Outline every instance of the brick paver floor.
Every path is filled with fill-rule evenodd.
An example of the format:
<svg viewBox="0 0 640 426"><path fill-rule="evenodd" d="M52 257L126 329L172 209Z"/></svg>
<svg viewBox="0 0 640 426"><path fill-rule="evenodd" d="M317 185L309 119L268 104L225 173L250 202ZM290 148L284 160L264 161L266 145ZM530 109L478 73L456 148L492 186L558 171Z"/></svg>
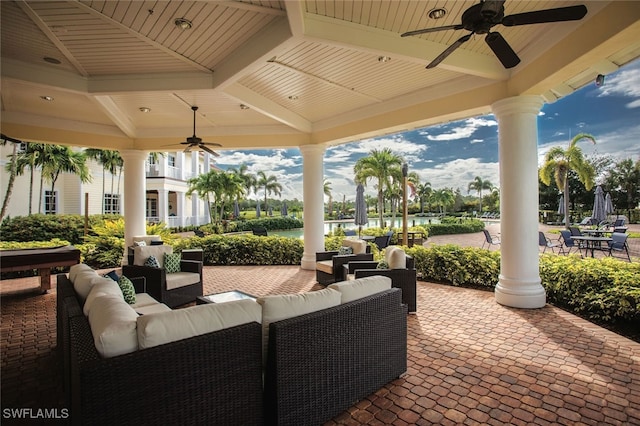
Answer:
<svg viewBox="0 0 640 426"><path fill-rule="evenodd" d="M418 282L418 313L408 316L408 372L328 421L327 425L345 424L350 425L461 425L552 425L640 425L640 344L549 305L541 309L525 310L505 307L495 302L492 292ZM53 289L46 295L28 294L5 295L1 299L0 343L2 408L62 408L61 395L62 389L55 350L55 282ZM315 273L292 266L205 266L205 293L239 289L257 296L314 290L321 288L315 281ZM39 278L1 282L2 292L12 287L37 288ZM482 244L478 234L454 237L469 246ZM433 236L427 244L443 240Z"/></svg>

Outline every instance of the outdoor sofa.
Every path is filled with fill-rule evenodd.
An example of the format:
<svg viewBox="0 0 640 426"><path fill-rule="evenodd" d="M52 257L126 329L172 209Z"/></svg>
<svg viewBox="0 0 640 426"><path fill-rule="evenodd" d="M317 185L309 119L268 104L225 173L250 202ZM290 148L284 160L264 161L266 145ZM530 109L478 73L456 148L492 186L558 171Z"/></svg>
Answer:
<svg viewBox="0 0 640 426"><path fill-rule="evenodd" d="M95 330L96 305L99 313L110 303L120 303L114 294L94 295L106 285L102 277L93 278L89 290L78 280L79 274L90 275L88 271L76 272L87 265L77 265L68 274L58 274L58 319L61 338L58 343L65 378L71 424L145 424L314 425L321 424L404 373L407 367L407 306L402 304L401 290L392 288L390 278L377 276L348 283L340 282L322 290L299 294L268 296L258 299L194 306L172 310L141 292L136 295L151 304L147 314L133 317L133 332L137 334L139 347L129 349L127 353L114 352L114 348L123 342L117 341L109 346ZM203 332L200 328L215 318L228 326L217 331ZM157 346L143 348L141 343L151 335ZM119 333L126 328L118 318L110 318ZM144 291L144 280L132 279L138 283L137 291ZM107 335L104 340L113 342L113 336Z"/></svg>

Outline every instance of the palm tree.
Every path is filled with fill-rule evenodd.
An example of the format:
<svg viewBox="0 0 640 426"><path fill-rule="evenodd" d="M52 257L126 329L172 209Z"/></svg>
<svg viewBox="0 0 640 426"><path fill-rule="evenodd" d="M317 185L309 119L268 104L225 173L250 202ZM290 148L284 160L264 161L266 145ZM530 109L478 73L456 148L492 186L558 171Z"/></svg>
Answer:
<svg viewBox="0 0 640 426"><path fill-rule="evenodd" d="M73 151L69 146L55 145L46 145L42 162L42 177L51 183L51 194L55 194L55 185L61 173L69 173L77 175L82 183L86 183L91 182L92 177L86 163L85 153Z"/></svg>
<svg viewBox="0 0 640 426"><path fill-rule="evenodd" d="M630 158L622 160L615 164L615 167L610 170L606 179L611 189L618 189L622 192L626 193L626 202L621 204L626 204L626 208L631 209L637 204L637 198L640 194L640 160L637 160L634 165L633 159Z"/></svg>
<svg viewBox="0 0 640 426"><path fill-rule="evenodd" d="M455 201L455 197L453 192L449 187L444 189L440 189L433 192L432 197L433 200L439 208L439 212L444 215L446 212L446 206L453 204Z"/></svg>
<svg viewBox="0 0 640 426"><path fill-rule="evenodd" d="M331 186L331 182L327 181L326 177L325 179L324 177L323 184L323 193L329 197L328 208L328 214L331 215L332 213L332 201Z"/></svg>
<svg viewBox="0 0 640 426"><path fill-rule="evenodd" d="M244 194L245 190L245 184L243 179L238 174L231 172L223 172L218 174L221 190L218 198L220 202L220 217L224 218L224 209L226 201L230 202Z"/></svg>
<svg viewBox="0 0 640 426"><path fill-rule="evenodd" d="M5 146L7 142L11 142L13 144L12 147L11 162L6 166L10 174L7 189L0 213L0 223L1 223L6 213L8 206L12 193L13 187L17 173L17 159L18 147L22 141L8 137L4 135L1 135L1 145Z"/></svg>
<svg viewBox="0 0 640 426"><path fill-rule="evenodd" d="M376 179L377 183L378 197L378 211L380 227L383 223L384 190L392 186L391 178L395 174L401 173L402 158L394 153L388 148L380 150L375 149L371 151L369 156L358 159L354 167L355 180L366 185L368 179Z"/></svg>
<svg viewBox="0 0 640 426"><path fill-rule="evenodd" d="M468 186L468 192L474 190L478 192L479 200L479 211L482 215L482 190L490 190L494 187L490 181L481 179L482 178L476 175L474 181L470 182Z"/></svg>
<svg viewBox="0 0 640 426"><path fill-rule="evenodd" d="M105 172L108 171L111 175L111 194L113 198L114 193L113 189L114 183L114 177L117 172L122 170L123 164L123 160L118 151L88 148L84 150L86 157L96 161L101 165L103 170L102 201L102 212L104 215L105 209ZM119 187L118 192L119 194Z"/></svg>
<svg viewBox="0 0 640 426"><path fill-rule="evenodd" d="M25 168L28 168L30 173L30 177L28 211L28 215L32 215L32 205L35 170L41 165L41 161L42 155L45 149L45 144L39 143L26 143L25 149L18 154L17 161L17 174L22 176ZM42 194L42 187L41 192Z"/></svg>
<svg viewBox="0 0 640 426"><path fill-rule="evenodd" d="M424 214L424 210L425 200L429 199L433 191L430 182L424 182L426 183L421 183L416 186L416 194L419 200L421 213Z"/></svg>
<svg viewBox="0 0 640 426"><path fill-rule="evenodd" d="M258 177L256 186L261 189L264 189L265 212L268 210L267 201L267 196L272 193L276 195L281 195L282 185L278 183L275 175L268 175L263 171L258 171Z"/></svg>
<svg viewBox="0 0 640 426"><path fill-rule="evenodd" d="M540 180L546 185L550 185L553 177L558 188L561 189L564 195L565 226L568 228L570 224L569 219L569 182L568 175L570 170L576 171L579 181L583 183L586 189L589 190L593 187L594 181L595 171L593 167L584 157L582 151L576 144L583 139L590 140L594 145L596 142L595 138L591 135L584 133L579 133L570 142L568 149L566 151L561 147L553 147L546 153L543 165L539 171Z"/></svg>
<svg viewBox="0 0 640 426"><path fill-rule="evenodd" d="M242 181L247 194L256 187L256 183L257 179L255 175L247 172L248 168L247 164L243 162L238 169L234 168L230 168L227 170L237 175Z"/></svg>
<svg viewBox="0 0 640 426"><path fill-rule="evenodd" d="M212 209L212 194L215 201L216 194L221 191L218 175L220 172L214 169L206 173L198 175L197 177L192 178L187 181L188 187L185 194L190 197L195 191L201 199L205 200L209 213L210 223L216 222L217 209L214 200L214 205Z"/></svg>

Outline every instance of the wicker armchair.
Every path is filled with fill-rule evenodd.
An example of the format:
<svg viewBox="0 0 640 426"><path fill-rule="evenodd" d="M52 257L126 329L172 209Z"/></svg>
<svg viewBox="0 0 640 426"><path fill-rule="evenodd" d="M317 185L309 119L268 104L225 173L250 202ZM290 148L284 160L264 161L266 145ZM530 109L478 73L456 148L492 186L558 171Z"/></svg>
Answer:
<svg viewBox="0 0 640 426"><path fill-rule="evenodd" d="M377 269L378 263L374 261L351 261L343 266L343 273L346 279L355 279L378 275L389 277L392 281L392 287L402 289L402 302L408 306L409 313L415 313L417 309L417 273L414 260L411 256L406 256L406 269Z"/></svg>
<svg viewBox="0 0 640 426"><path fill-rule="evenodd" d="M336 282L344 281L345 277L343 273L343 265L351 261L372 261L373 257L370 246L361 240L353 240L345 239L343 245L355 246L359 245L365 249L354 250L354 254L349 254L341 255L339 251L316 252L316 278L319 284L326 285Z"/></svg>

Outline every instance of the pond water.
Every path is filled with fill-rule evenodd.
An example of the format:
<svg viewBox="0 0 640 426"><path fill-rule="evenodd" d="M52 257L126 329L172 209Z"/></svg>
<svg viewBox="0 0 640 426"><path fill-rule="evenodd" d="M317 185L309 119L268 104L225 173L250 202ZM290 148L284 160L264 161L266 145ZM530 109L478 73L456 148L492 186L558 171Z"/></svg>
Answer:
<svg viewBox="0 0 640 426"><path fill-rule="evenodd" d="M358 227L354 223L353 219L326 221L324 224L324 233L325 235L340 227L347 229L352 229L357 231ZM419 225L440 223L439 217L408 216L408 227ZM279 231L269 231L269 235L276 235L294 238L303 238L303 228L295 229ZM379 219L375 218L369 218L368 224L364 225L362 229L371 228L378 228ZM394 223L394 227L402 227L402 217L397 217ZM391 218L387 217L383 219L387 226L391 224Z"/></svg>

